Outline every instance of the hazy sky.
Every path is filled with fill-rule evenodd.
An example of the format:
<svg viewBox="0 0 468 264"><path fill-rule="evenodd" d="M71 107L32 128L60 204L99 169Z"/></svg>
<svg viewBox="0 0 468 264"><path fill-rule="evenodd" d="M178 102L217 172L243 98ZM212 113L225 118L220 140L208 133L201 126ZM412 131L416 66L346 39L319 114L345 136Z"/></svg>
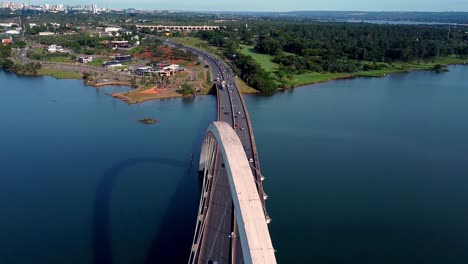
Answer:
<svg viewBox="0 0 468 264"><path fill-rule="evenodd" d="M194 10L220 11L285 11L308 10L331 10L354 11L457 11L468 11L468 0L280 0L234 0L230 1L216 0L112 0L28 0L32 3L49 3L54 4L58 3L69 4L89 4L93 2L100 6L112 8L126 8L130 7L146 9Z"/></svg>

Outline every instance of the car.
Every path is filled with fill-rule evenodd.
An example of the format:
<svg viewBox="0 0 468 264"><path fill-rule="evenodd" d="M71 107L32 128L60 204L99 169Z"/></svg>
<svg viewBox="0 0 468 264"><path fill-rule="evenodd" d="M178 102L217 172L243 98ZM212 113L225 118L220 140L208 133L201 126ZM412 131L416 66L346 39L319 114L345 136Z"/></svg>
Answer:
<svg viewBox="0 0 468 264"><path fill-rule="evenodd" d="M236 123L234 127L237 128L240 126L237 124Z"/></svg>
<svg viewBox="0 0 468 264"><path fill-rule="evenodd" d="M252 157L251 159L250 157L249 162L252 163L254 162Z"/></svg>
<svg viewBox="0 0 468 264"><path fill-rule="evenodd" d="M240 129L243 131L246 129L243 127Z"/></svg>
<svg viewBox="0 0 468 264"><path fill-rule="evenodd" d="M239 111L236 113L239 115L242 113Z"/></svg>

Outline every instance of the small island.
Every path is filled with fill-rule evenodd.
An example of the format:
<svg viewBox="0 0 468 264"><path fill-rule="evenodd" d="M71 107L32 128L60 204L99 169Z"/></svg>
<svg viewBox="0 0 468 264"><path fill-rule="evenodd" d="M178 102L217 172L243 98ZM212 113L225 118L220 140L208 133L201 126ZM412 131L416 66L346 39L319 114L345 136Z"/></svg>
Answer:
<svg viewBox="0 0 468 264"><path fill-rule="evenodd" d="M151 118L146 118L138 120L140 123L148 125L155 124L159 121L156 120Z"/></svg>

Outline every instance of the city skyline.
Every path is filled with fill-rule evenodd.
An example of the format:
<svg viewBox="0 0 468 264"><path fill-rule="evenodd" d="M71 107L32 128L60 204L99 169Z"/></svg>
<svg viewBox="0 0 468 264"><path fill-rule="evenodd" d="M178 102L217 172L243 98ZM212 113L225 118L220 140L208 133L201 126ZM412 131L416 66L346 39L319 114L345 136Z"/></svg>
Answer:
<svg viewBox="0 0 468 264"><path fill-rule="evenodd" d="M157 0L136 0L131 2L120 0L111 1L107 0L81 1L75 0L30 0L26 1L10 1L15 3L46 4L85 5L96 4L101 7L108 8L135 8L140 9L163 10L210 11L423 11L434 12L455 11L468 12L468 1L460 0L448 0L444 1L434 0L395 0L390 3L386 3L370 0L358 0L354 1L338 0L329 0L325 2L314 0L297 0L283 1L273 4L267 0L252 1L246 0L240 0L229 2L221 3L211 0L196 3L189 0L174 0L169 2Z"/></svg>

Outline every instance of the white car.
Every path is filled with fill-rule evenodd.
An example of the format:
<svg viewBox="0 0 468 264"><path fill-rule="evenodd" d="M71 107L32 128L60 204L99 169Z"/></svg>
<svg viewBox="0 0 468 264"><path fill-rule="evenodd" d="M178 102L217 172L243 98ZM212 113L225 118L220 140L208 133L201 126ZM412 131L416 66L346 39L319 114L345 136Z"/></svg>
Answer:
<svg viewBox="0 0 468 264"><path fill-rule="evenodd" d="M253 158L250 158L249 161L251 163L253 163Z"/></svg>

